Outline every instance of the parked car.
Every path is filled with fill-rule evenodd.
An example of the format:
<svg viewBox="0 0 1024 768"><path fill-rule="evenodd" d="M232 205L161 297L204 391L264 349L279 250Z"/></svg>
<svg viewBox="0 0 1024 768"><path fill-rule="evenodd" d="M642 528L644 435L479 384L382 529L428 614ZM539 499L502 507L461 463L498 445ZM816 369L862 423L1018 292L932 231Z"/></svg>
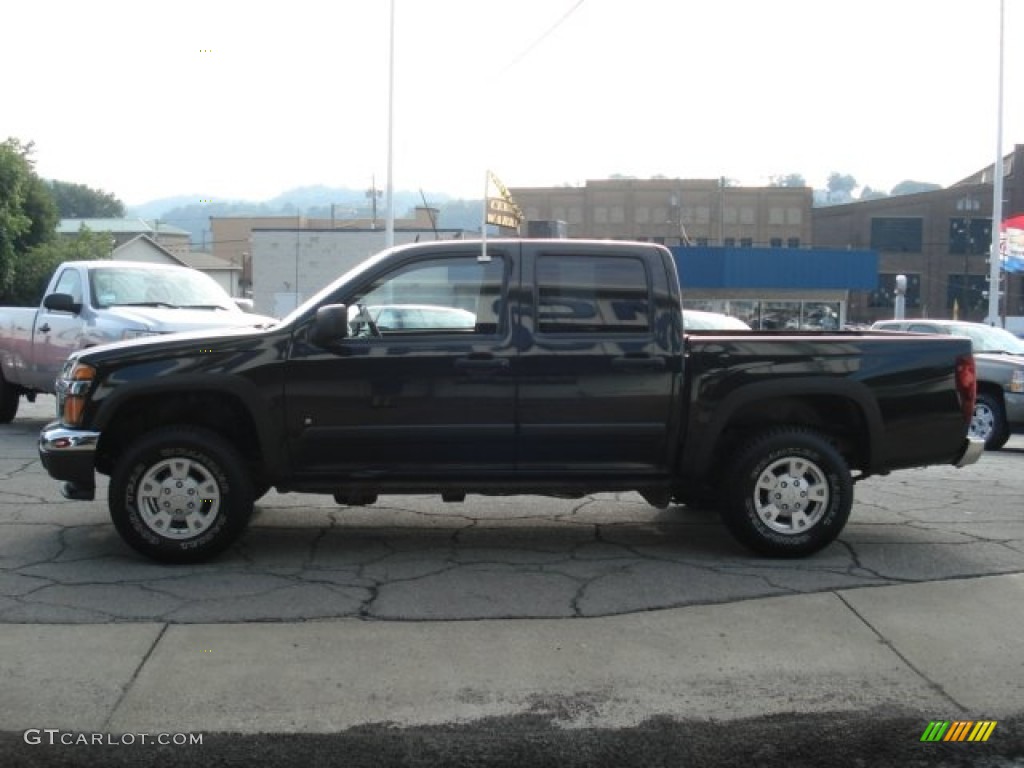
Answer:
<svg viewBox="0 0 1024 768"><path fill-rule="evenodd" d="M686 331L713 330L751 330L750 326L741 319L726 314L701 310L683 309L683 326Z"/></svg>
<svg viewBox="0 0 1024 768"><path fill-rule="evenodd" d="M1005 445L1011 433L1024 433L1024 341L1006 330L981 323L930 319L898 320L879 321L873 324L873 329L963 336L971 339L976 362L978 380L977 397L970 434L985 441L987 450L997 450Z"/></svg>

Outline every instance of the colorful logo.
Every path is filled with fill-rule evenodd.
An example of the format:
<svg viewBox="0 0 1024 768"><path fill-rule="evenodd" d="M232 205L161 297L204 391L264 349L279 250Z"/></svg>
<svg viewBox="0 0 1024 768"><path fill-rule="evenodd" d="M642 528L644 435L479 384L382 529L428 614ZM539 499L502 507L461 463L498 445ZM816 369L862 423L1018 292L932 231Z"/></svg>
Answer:
<svg viewBox="0 0 1024 768"><path fill-rule="evenodd" d="M988 740L997 725L997 721L931 721L921 736L920 741L925 742L936 742L940 741L949 742L983 742Z"/></svg>

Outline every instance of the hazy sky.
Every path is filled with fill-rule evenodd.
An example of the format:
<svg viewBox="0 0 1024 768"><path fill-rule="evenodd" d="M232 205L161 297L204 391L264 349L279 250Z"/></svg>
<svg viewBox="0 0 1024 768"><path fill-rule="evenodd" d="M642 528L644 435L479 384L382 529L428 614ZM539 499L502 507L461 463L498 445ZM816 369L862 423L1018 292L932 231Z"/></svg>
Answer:
<svg viewBox="0 0 1024 768"><path fill-rule="evenodd" d="M800 172L812 186L823 187L830 171L852 174L860 184L887 190L904 179L951 184L994 160L996 152L1000 0L455 0L395 0L394 187L480 198L488 167L510 187L573 184L614 174L698 178L726 176L750 185L767 184L770 176ZM11 136L33 142L39 175L102 188L131 205L176 194L262 200L299 185L384 186L387 177L389 0L176 0L172 3L111 0L16 0L3 6L0 54L0 140ZM1005 0L1004 150L1024 141L1024 0Z"/></svg>

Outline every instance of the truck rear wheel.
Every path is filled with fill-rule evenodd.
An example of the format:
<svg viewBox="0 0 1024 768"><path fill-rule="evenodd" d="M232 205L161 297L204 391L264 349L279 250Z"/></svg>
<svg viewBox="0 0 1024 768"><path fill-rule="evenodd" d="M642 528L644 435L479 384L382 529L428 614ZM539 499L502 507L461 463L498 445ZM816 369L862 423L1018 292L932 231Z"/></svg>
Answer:
<svg viewBox="0 0 1024 768"><path fill-rule="evenodd" d="M253 511L253 487L244 462L228 442L212 431L193 427L165 427L143 436L128 448L118 461L111 476L108 501L112 521L122 538L137 551L156 560L173 563L189 563L205 560L221 552L238 538L245 528Z"/></svg>
<svg viewBox="0 0 1024 768"><path fill-rule="evenodd" d="M10 423L14 418L19 407L20 393L14 386L6 382L0 373L0 423Z"/></svg>
<svg viewBox="0 0 1024 768"><path fill-rule="evenodd" d="M839 452L821 435L813 431L794 428L773 430L757 436L743 447L726 472L723 484L724 496L721 513L724 524L741 543L758 553L776 557L800 557L816 552L835 540L846 524L852 507L853 485L848 466Z"/></svg>

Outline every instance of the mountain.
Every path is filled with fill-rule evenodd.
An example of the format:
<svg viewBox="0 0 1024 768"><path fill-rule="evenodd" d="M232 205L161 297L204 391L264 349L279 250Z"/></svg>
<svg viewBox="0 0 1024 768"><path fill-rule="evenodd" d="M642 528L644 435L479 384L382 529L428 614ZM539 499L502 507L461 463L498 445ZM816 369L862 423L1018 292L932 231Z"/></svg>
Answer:
<svg viewBox="0 0 1024 768"><path fill-rule="evenodd" d="M198 195L175 196L127 207L126 216L155 220L188 230L191 234L193 249L208 250L212 242L209 221L210 217L245 216L303 215L309 218L336 219L369 218L372 214L372 199L367 190L314 185L291 189L269 200L260 202L217 200L197 202ZM394 192L394 205L397 218L412 217L415 208L426 204L439 210L438 227L479 230L482 201L454 200L447 194L404 191ZM385 212L383 190L378 190L377 216L383 218Z"/></svg>

